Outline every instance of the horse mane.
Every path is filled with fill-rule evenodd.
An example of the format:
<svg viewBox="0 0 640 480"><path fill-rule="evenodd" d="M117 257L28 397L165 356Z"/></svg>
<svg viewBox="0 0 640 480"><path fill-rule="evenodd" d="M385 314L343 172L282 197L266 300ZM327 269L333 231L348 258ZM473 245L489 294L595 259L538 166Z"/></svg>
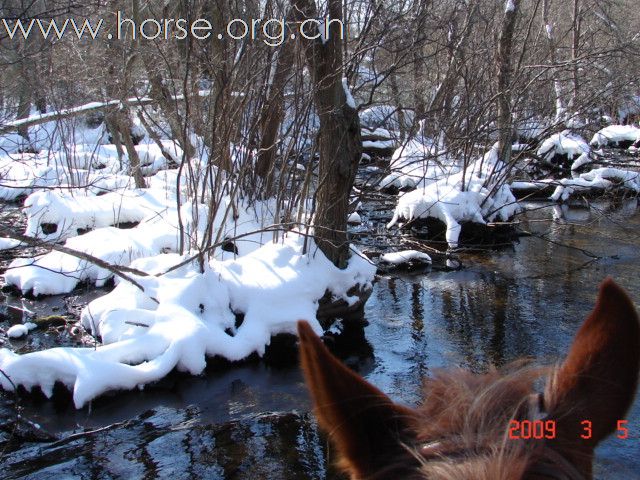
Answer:
<svg viewBox="0 0 640 480"><path fill-rule="evenodd" d="M517 361L499 370L493 368L485 374L476 375L462 369L437 371L433 376L425 380L423 403L417 408L418 416L415 421L416 445L407 447L412 449L421 466L415 478L442 479L486 479L505 480L523 477L531 463L539 460L544 454L538 443L511 439L506 428L511 420L539 420L540 412L534 386L556 371L557 366L543 366Z"/></svg>

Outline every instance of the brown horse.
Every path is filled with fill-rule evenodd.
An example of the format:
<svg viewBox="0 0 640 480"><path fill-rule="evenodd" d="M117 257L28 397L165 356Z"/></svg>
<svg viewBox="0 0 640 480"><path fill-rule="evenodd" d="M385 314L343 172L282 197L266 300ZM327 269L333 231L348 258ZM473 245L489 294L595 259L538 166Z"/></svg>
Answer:
<svg viewBox="0 0 640 480"><path fill-rule="evenodd" d="M616 431L622 439L627 433L624 417L632 403L637 386L640 363L640 324L634 305L624 291L609 278L601 286L594 309L579 330L563 363L552 367L518 366L477 376L465 371L444 372L426 380L424 403L415 410L396 404L383 393L338 361L328 350L306 322L299 322L301 363L320 427L327 432L338 453L339 466L354 479L362 479L575 480L592 478L593 450L601 440Z"/></svg>

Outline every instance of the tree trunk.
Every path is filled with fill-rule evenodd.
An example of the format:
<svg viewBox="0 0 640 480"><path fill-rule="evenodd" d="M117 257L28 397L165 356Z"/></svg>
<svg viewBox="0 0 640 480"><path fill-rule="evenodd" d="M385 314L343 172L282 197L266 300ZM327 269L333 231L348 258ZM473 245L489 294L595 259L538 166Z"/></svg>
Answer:
<svg viewBox="0 0 640 480"><path fill-rule="evenodd" d="M504 14L498 43L497 58L497 81L498 85L497 108L498 148L500 159L508 164L511 160L512 150L513 125L511 109L512 50L513 44L513 39L519 6L521 0L506 0Z"/></svg>
<svg viewBox="0 0 640 480"><path fill-rule="evenodd" d="M550 63L554 66L551 72L553 82L555 99L555 108L556 112L555 117L555 122L561 122L565 116L566 110L562 88L557 74L555 70L555 66L557 62L556 47L553 29L554 28L549 18L550 0L544 0L542 10L544 27L548 46Z"/></svg>
<svg viewBox="0 0 640 480"><path fill-rule="evenodd" d="M129 160L129 173L134 179L136 188L146 188L146 184L140 168L140 159L133 142L132 137L132 124L130 114L128 110L124 112L119 112L118 119L118 129L121 139L124 144Z"/></svg>
<svg viewBox="0 0 640 480"><path fill-rule="evenodd" d="M320 126L318 139L320 156L319 169L319 182L316 193L316 209L314 217L314 236L321 251L339 268L345 268L349 257L349 241L346 233L349 195L353 184L362 149L359 120L356 109L348 105L346 93L342 83L343 71L343 59L342 40L335 24L331 24L331 28L325 42L319 39L313 40L304 40L305 54L314 85L314 100L320 121ZM298 21L307 18L319 18L314 2L310 0L293 0L294 11ZM331 19L342 19L342 4L340 0L328 0L328 12Z"/></svg>
<svg viewBox="0 0 640 480"><path fill-rule="evenodd" d="M267 100L263 106L259 120L260 128L260 143L256 165L256 173L262 180L262 190L261 194L264 199L273 196L273 172L277 147L278 133L284 118L284 90L293 66L293 57L292 44L287 41L280 49L278 53L273 80L267 95Z"/></svg>
<svg viewBox="0 0 640 480"><path fill-rule="evenodd" d="M580 37L581 33L580 6L580 0L575 0L573 1L572 44L572 65L573 87L571 102L573 108L576 109L578 106L578 99L580 87L578 60L577 62Z"/></svg>

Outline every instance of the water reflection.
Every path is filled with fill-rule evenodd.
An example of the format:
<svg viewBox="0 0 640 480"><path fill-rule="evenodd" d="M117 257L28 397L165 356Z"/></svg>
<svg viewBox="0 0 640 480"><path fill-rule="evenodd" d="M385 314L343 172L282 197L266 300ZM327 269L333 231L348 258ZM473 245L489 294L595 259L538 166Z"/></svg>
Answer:
<svg viewBox="0 0 640 480"><path fill-rule="evenodd" d="M100 432L82 434L48 445L22 449L4 458L3 478L23 478L42 479L60 476L67 478L109 478L170 479L189 478L197 479L298 478L312 479L339 478L330 468L325 467L326 453L315 424L309 414L285 413L264 414L222 424L203 425L197 408L192 407L185 409L159 408L135 419Z"/></svg>
<svg viewBox="0 0 640 480"><path fill-rule="evenodd" d="M553 207L531 213L523 222L523 229L531 233L514 246L513 250L464 256L465 269L458 272L433 272L428 275L380 280L367 306L367 318L371 321L366 337L374 340L376 367L367 377L398 400L411 404L419 403L421 377L432 369L457 365L481 372L490 365L501 365L524 356L549 362L563 357L577 329L592 307L598 283L609 274L625 286L636 301L640 298L640 281L636 273L640 252L640 215L625 208L611 212L605 204L593 210L582 209L578 214L566 209L561 221L552 215ZM639 478L640 462L637 455L640 432L640 400L628 417L631 431L639 432L630 440L610 439L599 448L595 478ZM419 329L412 329L417 305L421 305L423 313Z"/></svg>

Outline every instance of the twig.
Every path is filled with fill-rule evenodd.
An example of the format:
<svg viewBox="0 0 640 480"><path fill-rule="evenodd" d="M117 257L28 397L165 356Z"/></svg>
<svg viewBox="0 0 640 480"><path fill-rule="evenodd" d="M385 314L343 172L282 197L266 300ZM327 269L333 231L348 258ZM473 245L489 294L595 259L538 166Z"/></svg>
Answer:
<svg viewBox="0 0 640 480"><path fill-rule="evenodd" d="M45 243L38 239L15 232L1 225L0 226L0 233L9 237L15 239L32 246L36 246L44 244L53 250L73 256L87 261L96 265L133 284L143 292L145 291L144 287L126 273L142 277L150 276L145 272L130 267L122 266L115 266L99 258L84 252L69 248L65 246L52 243ZM157 303L159 302L156 299L149 297Z"/></svg>

